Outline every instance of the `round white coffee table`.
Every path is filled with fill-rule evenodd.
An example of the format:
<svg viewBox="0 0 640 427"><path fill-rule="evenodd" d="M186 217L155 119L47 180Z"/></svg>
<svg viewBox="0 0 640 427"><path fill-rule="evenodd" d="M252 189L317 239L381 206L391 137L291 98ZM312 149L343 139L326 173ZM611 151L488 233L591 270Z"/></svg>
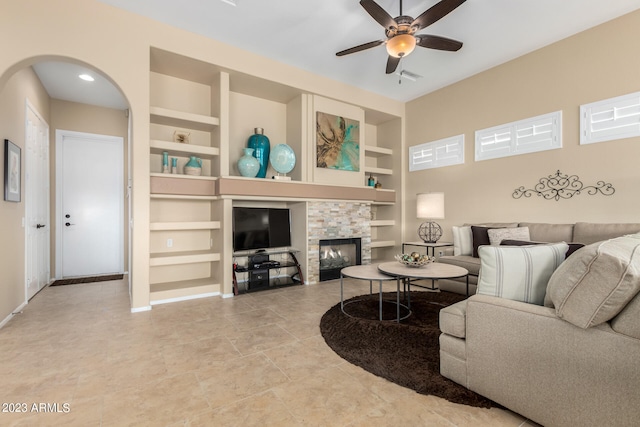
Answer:
<svg viewBox="0 0 640 427"><path fill-rule="evenodd" d="M461 267L448 264L444 264L433 262L420 267L411 267L396 261L394 262L387 262L379 264L378 267L382 273L396 277L398 289L400 288L400 280L406 284L409 296L410 296L410 279L430 279L434 280L441 279L451 279L455 278L466 277L466 294L469 295L469 287L468 270ZM408 305L410 309L410 297L408 298Z"/></svg>
<svg viewBox="0 0 640 427"><path fill-rule="evenodd" d="M383 300L382 281L396 280L397 284L396 297L397 315L395 320L398 322L405 319L412 314L408 306L400 303L400 283L395 276L392 276L382 273L377 263L368 265L359 265L346 267L341 270L340 295L341 301L341 310L345 315L352 316L346 312L344 307L350 303L360 301L356 299L349 301L345 304L344 299L344 277L365 280L369 280L370 286L370 294L373 294L372 285L373 281L379 282L379 320L383 321ZM408 310L408 314L402 317L400 315L401 306Z"/></svg>

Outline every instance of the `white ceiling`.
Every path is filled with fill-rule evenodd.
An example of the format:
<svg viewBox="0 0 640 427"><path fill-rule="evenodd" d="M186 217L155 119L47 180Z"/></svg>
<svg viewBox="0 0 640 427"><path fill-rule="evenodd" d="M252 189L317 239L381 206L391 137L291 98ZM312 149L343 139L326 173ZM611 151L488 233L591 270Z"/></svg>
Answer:
<svg viewBox="0 0 640 427"><path fill-rule="evenodd" d="M98 0L105 3L196 33L218 40L275 60L401 101L408 101L453 83L584 30L640 8L639 0L469 0L441 20L419 32L423 34L434 34L462 41L464 45L459 52L445 52L417 47L414 52L401 61L400 67L423 77L414 82L404 79L400 85L398 75L385 75L387 54L384 45L343 57L336 57L335 52L364 43L384 38L384 29L354 0ZM416 17L438 0L405 0L402 14ZM399 14L399 0L376 0L393 18Z"/></svg>

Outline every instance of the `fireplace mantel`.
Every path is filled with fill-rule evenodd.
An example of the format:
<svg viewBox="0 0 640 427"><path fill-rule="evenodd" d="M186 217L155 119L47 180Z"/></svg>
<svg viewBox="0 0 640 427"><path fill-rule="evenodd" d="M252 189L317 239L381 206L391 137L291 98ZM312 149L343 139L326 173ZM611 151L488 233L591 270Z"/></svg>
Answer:
<svg viewBox="0 0 640 427"><path fill-rule="evenodd" d="M165 176L151 176L151 194L170 194L202 196L214 196L229 197L235 199L275 199L293 201L301 201L318 199L327 200L346 200L353 201L394 203L396 198L395 190L379 189L371 187L358 187L320 184L296 181L280 181L276 180L230 176L213 179L185 179L185 177Z"/></svg>

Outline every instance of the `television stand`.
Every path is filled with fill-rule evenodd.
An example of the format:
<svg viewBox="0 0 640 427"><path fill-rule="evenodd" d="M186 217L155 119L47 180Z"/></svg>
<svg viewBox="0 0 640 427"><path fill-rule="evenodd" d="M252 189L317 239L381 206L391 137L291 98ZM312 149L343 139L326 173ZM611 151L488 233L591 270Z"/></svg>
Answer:
<svg viewBox="0 0 640 427"><path fill-rule="evenodd" d="M233 276L233 291L234 295L245 293L291 286L304 284L302 271L299 263L295 255L298 250L282 250L280 251L267 251L234 253ZM271 271L284 269L291 274L273 276ZM239 266L235 261L236 258L246 258L247 262L245 266ZM238 275L243 275L247 275L246 279L242 282L247 284L242 288L238 279ZM271 258L274 255L280 255L281 260L275 260Z"/></svg>

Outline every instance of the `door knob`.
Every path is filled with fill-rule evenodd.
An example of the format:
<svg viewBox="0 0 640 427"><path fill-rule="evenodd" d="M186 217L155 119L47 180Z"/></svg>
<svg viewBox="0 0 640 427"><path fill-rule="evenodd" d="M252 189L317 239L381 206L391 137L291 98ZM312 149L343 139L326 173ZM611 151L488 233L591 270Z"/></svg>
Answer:
<svg viewBox="0 0 640 427"><path fill-rule="evenodd" d="M66 218L70 218L70 214L66 214L65 217Z"/></svg>
<svg viewBox="0 0 640 427"><path fill-rule="evenodd" d="M38 229L43 228L47 225L41 224L37 224L36 227Z"/></svg>
<svg viewBox="0 0 640 427"><path fill-rule="evenodd" d="M72 225L76 225L74 224L72 224L68 222L66 222L65 225L66 226L68 227Z"/></svg>

